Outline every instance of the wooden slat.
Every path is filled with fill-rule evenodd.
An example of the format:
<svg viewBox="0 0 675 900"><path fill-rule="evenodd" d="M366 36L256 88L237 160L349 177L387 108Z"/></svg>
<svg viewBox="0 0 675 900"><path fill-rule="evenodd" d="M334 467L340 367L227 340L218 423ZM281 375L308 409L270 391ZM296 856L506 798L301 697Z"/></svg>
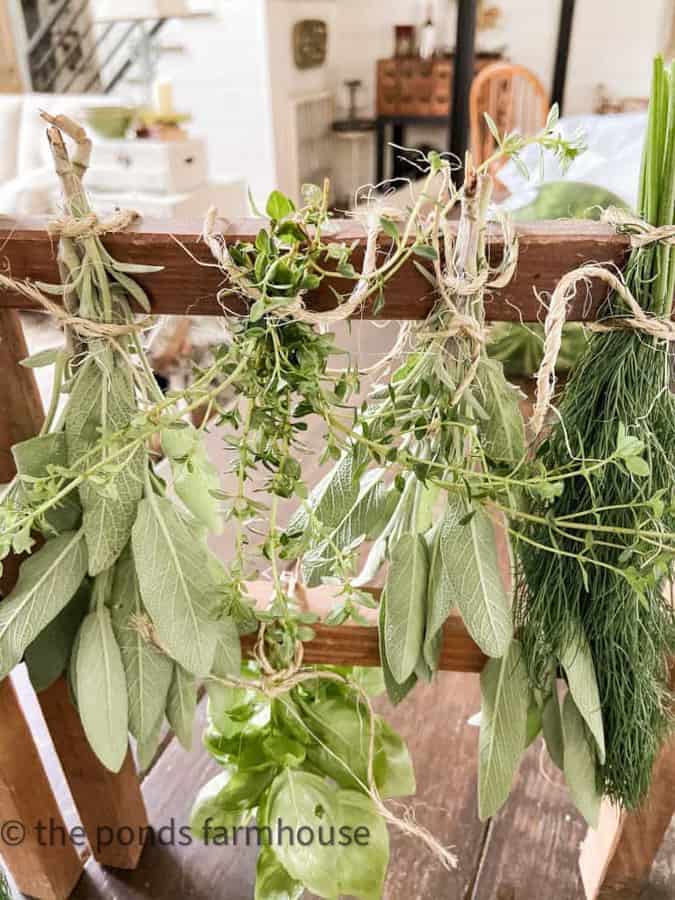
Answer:
<svg viewBox="0 0 675 900"><path fill-rule="evenodd" d="M68 841L62 847L59 841L43 847L35 827L40 823L52 821L57 829L66 828L10 678L6 678L0 685L0 822L19 822L17 828L25 828L25 838L14 845L11 834L0 842L0 851L20 891L43 900L64 900L80 876L82 865L75 848ZM0 393L0 484L10 482L15 470L10 448L13 443L35 432L40 427L41 415L40 399L32 372L16 367L16 360L26 354L19 314L10 310L0 310L0 371L3 377L3 389ZM4 560L0 591L4 597L12 588L17 578L19 560L11 557Z"/></svg>
<svg viewBox="0 0 675 900"><path fill-rule="evenodd" d="M316 638L304 644L304 661L309 664L381 666L378 642L378 633L376 625L376 610L363 610L364 617L373 620L373 625L364 626L358 625L328 626L320 624L313 626ZM460 672L481 672L487 658L469 635L460 615L452 613L444 626L444 636L439 665L439 669ZM304 591L302 601L308 610L323 616L336 604L331 587L321 587ZM271 588L269 582L260 581L249 584L249 593L262 604L268 599ZM249 635L242 639L244 650L249 653L253 650L256 635ZM379 588L370 588L369 592L378 600L381 592Z"/></svg>
<svg viewBox="0 0 675 900"><path fill-rule="evenodd" d="M91 839L93 853L101 863L131 868L137 864L142 847L138 840L125 844L126 837L103 845L96 838L97 826L117 828L127 825L137 828L147 823L140 787L130 756L119 774L106 772L90 750L77 711L69 699L66 683L62 677L49 691L38 694L38 700L81 819ZM42 405L33 370L17 365L28 354L18 313L0 308L0 371L3 377L3 389L0 393L0 483L8 483L15 474L14 462L10 450L11 445L33 436L39 431L43 418ZM16 579L19 562L11 557L3 562L5 569L2 582L3 595L7 594ZM30 765L32 758L16 746L16 765ZM23 714L17 705L13 727L20 733ZM40 790L40 772L35 772L36 789ZM50 798L45 796L44 807L49 808ZM36 859L33 863L38 870L42 860ZM11 723L3 722L2 729L10 727ZM0 819L4 812L0 805Z"/></svg>
<svg viewBox="0 0 675 900"><path fill-rule="evenodd" d="M106 247L118 259L135 263L149 263L165 266L162 272L137 278L151 296L154 312L165 314L219 315L221 310L215 295L224 282L206 247L199 239L199 223L161 222L148 220L121 234L110 235L105 238ZM495 321L536 321L541 318L541 305L533 290L550 292L563 274L589 260L607 261L621 267L628 247L627 239L605 225L583 221L556 221L517 225L520 241L520 258L517 274L506 288L493 294L486 307L488 319ZM55 259L56 242L48 237L44 229L46 219L0 220L0 261L7 263L13 277L55 282L59 280ZM385 303L378 316L384 319L418 319L427 316L432 303L429 284L410 261L388 284ZM584 290L570 307L569 320L594 317L607 290L600 285L589 301ZM359 241L360 248L355 251L355 266L360 266L365 239L362 228L351 221L336 222L337 231L329 239L336 241ZM264 221L247 219L234 221L226 231L227 241L252 240ZM331 308L336 304L326 279L318 292L308 297L308 305L315 309ZM0 291L0 307L29 308L28 300ZM491 253L497 261L501 253L501 237L493 231L491 239ZM242 299L230 297L226 302L234 311L243 312ZM334 288L347 291L351 283L330 279ZM367 319L373 312L367 307L362 315ZM388 239L382 238L382 248L388 247ZM200 266L185 250L204 264Z"/></svg>

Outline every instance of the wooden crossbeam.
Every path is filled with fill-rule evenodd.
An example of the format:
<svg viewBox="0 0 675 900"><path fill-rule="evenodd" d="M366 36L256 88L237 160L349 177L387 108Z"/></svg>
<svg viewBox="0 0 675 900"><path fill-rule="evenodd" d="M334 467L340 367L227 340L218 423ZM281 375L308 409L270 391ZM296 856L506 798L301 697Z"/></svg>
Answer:
<svg viewBox="0 0 675 900"><path fill-rule="evenodd" d="M222 311L216 295L225 282L200 236L200 223L163 222L146 220L123 233L106 236L105 243L111 254L121 261L165 266L163 272L136 277L151 298L154 312L161 314L219 315ZM539 321L542 317L542 305L535 292L550 292L562 275L590 259L622 266L628 247L628 239L599 223L569 220L517 225L520 249L518 270L508 287L492 293L486 304L486 317L492 321ZM46 235L46 218L16 219L0 219L0 263L15 278L59 282L55 256L57 243ZM387 284L384 304L377 317L383 319L422 319L432 308L433 294L428 283L411 260ZM569 320L594 319L607 291L603 285L596 285L589 297L584 290L570 306ZM366 237L360 225L350 220L335 221L335 230L326 241L359 242L354 254L354 265L359 269ZM265 220L246 219L233 221L225 231L226 241L253 240ZM326 278L319 291L307 297L308 305L316 310L335 307L335 299ZM0 290L0 308L31 308L27 299ZM490 255L498 262L504 245L497 230L489 232ZM240 313L246 309L242 299L232 295L223 299L229 308ZM354 283L341 279L330 279L331 286L346 293ZM372 305L366 305L362 317L372 318ZM383 252L390 248L389 238L380 238Z"/></svg>

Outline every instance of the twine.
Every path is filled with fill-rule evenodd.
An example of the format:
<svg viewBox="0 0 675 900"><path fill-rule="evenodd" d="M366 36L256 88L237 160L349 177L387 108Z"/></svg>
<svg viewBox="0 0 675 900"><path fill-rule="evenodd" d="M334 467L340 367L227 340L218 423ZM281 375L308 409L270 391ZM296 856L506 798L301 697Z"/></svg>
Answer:
<svg viewBox="0 0 675 900"><path fill-rule="evenodd" d="M333 309L323 312L315 312L307 309L304 301L305 291L301 291L282 305L278 305L275 298L274 314L283 317L287 317L313 325L331 325L348 319L359 309L363 302L369 286L369 279L375 268L379 228L378 217L372 213L368 218L366 245L361 276L347 300ZM254 302L263 298L262 292L248 281L247 277L233 261L223 234L216 231L216 222L219 218L215 207L211 207L208 211L203 225L202 238L221 268L242 294ZM227 224L227 220L219 219Z"/></svg>
<svg viewBox="0 0 675 900"><path fill-rule="evenodd" d="M375 758L376 716L371 700L361 686L350 679L333 671L303 667L303 647L300 641L296 643L293 661L284 669L275 669L270 662L265 649L265 624L261 623L253 655L261 670L261 677L251 680L233 677L222 677L210 676L209 680L227 687L254 690L271 700L286 694L296 687L309 681L326 680L346 685L356 693L367 710L369 731L367 769L367 784L362 786L379 814L385 821L403 833L424 843L438 861L448 870L456 868L457 860L455 854L445 847L426 829L415 822L413 810L407 809L400 817L390 811L383 801L376 783L374 771ZM330 748L323 744L293 708L289 706L288 710L323 748L338 760L358 782L357 776Z"/></svg>
<svg viewBox="0 0 675 900"><path fill-rule="evenodd" d="M130 335L146 330L154 324L154 317L145 317L137 322L121 323L111 323L97 322L78 316L73 315L66 311L64 307L53 301L38 289L36 285L27 280L19 281L0 273L0 286L18 293L25 297L51 315L65 327L70 328L81 337L89 340L97 338L103 338L115 344L117 338Z"/></svg>
<svg viewBox="0 0 675 900"><path fill-rule="evenodd" d="M106 219L102 219L94 212L87 213L79 217L65 216L54 219L48 223L47 230L50 235L78 240L110 234L122 232L137 220L141 216L137 211L122 208Z"/></svg>
<svg viewBox="0 0 675 900"><path fill-rule="evenodd" d="M620 275L614 273L603 264L586 264L566 274L559 282L552 294L544 325L544 339L543 358L536 376L536 398L530 425L534 441L542 430L554 394L556 381L555 368L561 347L563 327L566 321L568 303L576 296L578 282L583 282L589 287L591 279L599 279L609 286L628 306L631 315L613 317L587 325L590 331L607 332L623 330L638 332L666 342L675 342L675 322L648 315L633 295ZM669 245L675 244L675 226L655 227L620 210L611 207L602 218L610 222L620 231L624 229L635 230L631 238L632 247L643 247L659 242Z"/></svg>

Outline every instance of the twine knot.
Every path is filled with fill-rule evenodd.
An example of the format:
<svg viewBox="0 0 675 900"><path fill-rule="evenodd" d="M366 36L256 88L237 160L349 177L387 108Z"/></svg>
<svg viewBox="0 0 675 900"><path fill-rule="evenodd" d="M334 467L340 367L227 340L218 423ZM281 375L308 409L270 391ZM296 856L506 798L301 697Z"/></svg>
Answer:
<svg viewBox="0 0 675 900"><path fill-rule="evenodd" d="M586 264L564 275L558 283L551 297L544 325L545 336L542 361L536 376L536 399L530 423L533 441L540 434L553 398L556 382L555 369L562 342L562 334L567 315L568 304L576 295L578 283L583 282L588 286L593 279L600 279L618 296L623 300L629 310L629 315L610 316L588 325L589 330L596 332L627 331L640 332L661 341L675 343L675 323L669 320L648 315L631 292L622 277L603 264ZM603 216L603 220L613 225L619 231L631 234L631 246L642 247L658 242L668 245L675 245L675 226L655 227L621 210L610 207Z"/></svg>
<svg viewBox="0 0 675 900"><path fill-rule="evenodd" d="M50 235L77 240L81 240L93 237L99 237L105 234L119 233L127 228L140 217L139 213L133 210L123 209L115 212L109 217L102 219L93 211L78 217L72 216L64 216L53 219L47 224L47 230Z"/></svg>

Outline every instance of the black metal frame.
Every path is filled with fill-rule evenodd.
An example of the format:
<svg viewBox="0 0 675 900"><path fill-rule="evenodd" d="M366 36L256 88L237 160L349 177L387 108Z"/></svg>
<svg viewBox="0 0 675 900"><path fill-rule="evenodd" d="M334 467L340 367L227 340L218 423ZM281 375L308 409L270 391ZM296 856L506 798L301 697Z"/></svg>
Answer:
<svg viewBox="0 0 675 900"><path fill-rule="evenodd" d="M567 70L576 0L562 0L559 25L553 81L551 91L551 103L557 103L561 113L563 108Z"/></svg>

